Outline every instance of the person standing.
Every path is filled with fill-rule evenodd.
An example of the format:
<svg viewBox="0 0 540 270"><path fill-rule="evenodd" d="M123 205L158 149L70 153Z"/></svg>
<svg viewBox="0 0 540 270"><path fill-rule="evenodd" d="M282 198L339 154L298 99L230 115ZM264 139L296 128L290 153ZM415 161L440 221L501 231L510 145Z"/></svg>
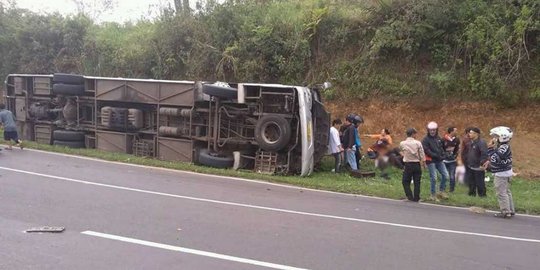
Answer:
<svg viewBox="0 0 540 270"><path fill-rule="evenodd" d="M444 199L448 198L445 192L446 186L446 182L448 178L448 173L445 166L443 162L444 154L445 151L443 147L443 143L441 139L438 134L438 124L432 121L428 123L427 128L427 134L422 141L422 143L426 156L426 162L430 175L431 195L430 199L437 201L439 197ZM441 180L438 194L436 192L436 188L437 170L441 176Z"/></svg>
<svg viewBox="0 0 540 270"><path fill-rule="evenodd" d="M0 104L0 120L3 126L4 130L4 139L8 144L7 150L12 150L12 145L14 141L22 150L23 149L22 142L18 137L17 129L16 124L16 120L12 112L6 109L4 104Z"/></svg>
<svg viewBox="0 0 540 270"><path fill-rule="evenodd" d="M356 148L355 131L356 127L352 123L354 120L354 115L348 115L345 120L345 126L348 126L343 130L342 146L345 152L346 160L350 167L353 172L358 170L356 159Z"/></svg>
<svg viewBox="0 0 540 270"><path fill-rule="evenodd" d="M332 121L332 126L330 129L330 137L329 144L330 150L335 159L335 167L333 171L336 173L340 173L341 159L341 154L343 150L340 139L339 133L339 129L342 124L341 120L340 119L336 119Z"/></svg>
<svg viewBox="0 0 540 270"><path fill-rule="evenodd" d="M487 146L486 142L479 137L481 132L478 127L472 127L469 133L470 140L468 147L467 155L466 159L470 177L469 179L469 196L475 196L486 197L485 176L485 172L488 159Z"/></svg>
<svg viewBox="0 0 540 270"><path fill-rule="evenodd" d="M456 182L456 178L457 158L459 150L460 142L459 138L457 136L457 128L452 126L447 129L447 133L443 139L443 146L445 150L445 154L444 157L443 162L448 172L449 176L450 184L449 191L454 192Z"/></svg>
<svg viewBox="0 0 540 270"><path fill-rule="evenodd" d="M363 117L359 115L355 115L354 118L353 123L356 127L355 132L355 140L356 150L355 155L357 163L357 167L360 171L361 165L361 160L362 156L361 151L362 145L360 137L360 125L364 123Z"/></svg>
<svg viewBox="0 0 540 270"><path fill-rule="evenodd" d="M495 214L496 217L509 218L515 215L515 210L512 195L510 189L510 183L513 175L512 162L512 152L509 143L513 136L513 132L510 128L501 126L490 129L490 135L493 137L488 146L489 165L490 171L495 175L494 185L500 210L500 212Z"/></svg>
<svg viewBox="0 0 540 270"><path fill-rule="evenodd" d="M465 169L464 176L464 184L469 185L471 177L471 174L469 169L468 168L467 160L466 159L468 154L470 142L471 140L469 136L470 131L473 127L467 127L465 130L464 135L462 136L460 153L462 165L463 165Z"/></svg>
<svg viewBox="0 0 540 270"><path fill-rule="evenodd" d="M420 141L416 140L417 132L415 128L409 128L406 132L407 137L405 141L400 142L400 150L403 157L404 165L402 180L402 183L407 200L417 202L420 200L420 188L422 171L422 167L425 167L425 156L423 147ZM411 180L413 181L414 189L414 193L411 192Z"/></svg>

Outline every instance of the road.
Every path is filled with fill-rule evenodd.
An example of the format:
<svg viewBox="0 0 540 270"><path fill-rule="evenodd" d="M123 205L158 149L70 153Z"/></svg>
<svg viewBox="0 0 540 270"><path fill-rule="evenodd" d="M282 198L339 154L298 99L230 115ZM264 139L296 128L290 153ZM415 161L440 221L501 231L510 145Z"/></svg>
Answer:
<svg viewBox="0 0 540 270"><path fill-rule="evenodd" d="M0 269L290 269L537 269L540 264L540 217L518 215L511 220L497 219L488 214L475 214L465 209L333 193L245 180L115 163L30 150L17 150L0 152ZM41 226L61 226L67 229L61 233L24 233L27 229Z"/></svg>

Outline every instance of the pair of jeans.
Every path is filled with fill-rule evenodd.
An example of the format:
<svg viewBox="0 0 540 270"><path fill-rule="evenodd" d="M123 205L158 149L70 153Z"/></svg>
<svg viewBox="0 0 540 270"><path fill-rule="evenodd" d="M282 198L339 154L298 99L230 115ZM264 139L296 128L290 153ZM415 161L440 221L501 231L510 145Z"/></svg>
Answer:
<svg viewBox="0 0 540 270"><path fill-rule="evenodd" d="M446 188L446 182L448 178L448 173L444 164L441 160L440 162L430 162L427 166L429 171L431 188L430 191L431 191L431 195L435 195L436 191L436 187L437 171L441 174L441 179L439 191L444 192Z"/></svg>
<svg viewBox="0 0 540 270"><path fill-rule="evenodd" d="M356 150L354 149L347 149L346 152L346 156L347 162L351 168L351 170L355 171L358 170L357 164L356 161Z"/></svg>
<svg viewBox="0 0 540 270"><path fill-rule="evenodd" d="M402 181L403 188L408 200L418 202L420 199L420 192L421 176L422 172L421 167L419 162L404 162L404 167ZM410 185L412 179L414 187L414 195L411 191Z"/></svg>
<svg viewBox="0 0 540 270"><path fill-rule="evenodd" d="M449 175L449 182L450 192L452 192L455 190L456 178L456 174L457 162L455 161L451 162L444 162L446 168Z"/></svg>
<svg viewBox="0 0 540 270"><path fill-rule="evenodd" d="M339 173L340 172L341 162L341 157L342 157L340 152L336 153L331 154L334 156L335 160L335 173Z"/></svg>
<svg viewBox="0 0 540 270"><path fill-rule="evenodd" d="M481 197L485 197L486 196L485 175L485 171L481 170L477 170L469 168L469 170L467 171L469 175L468 180L469 178L469 195L471 196L475 196L477 195Z"/></svg>

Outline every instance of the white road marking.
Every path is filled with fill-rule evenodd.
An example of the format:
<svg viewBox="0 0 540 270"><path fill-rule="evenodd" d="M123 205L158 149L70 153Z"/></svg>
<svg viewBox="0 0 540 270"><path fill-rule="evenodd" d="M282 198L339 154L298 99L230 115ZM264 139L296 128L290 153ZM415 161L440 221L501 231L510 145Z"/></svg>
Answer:
<svg viewBox="0 0 540 270"><path fill-rule="evenodd" d="M183 170L158 167L115 161L110 161L97 158L88 157L62 153L52 152L34 149L27 149L24 151L32 151L46 154L77 158L79 159L88 160L110 164L135 167L146 169L158 170L181 174L189 174L209 177L213 178L247 182L265 185L279 186L280 187L301 190L308 190L313 192L334 194L336 195L358 197L375 200L382 200L396 202L400 200L358 194L344 193L340 192L308 188L285 184L273 183L262 180L247 179L238 177L217 175L196 172ZM434 207L457 209L469 211L469 207L464 207L445 205L429 203L430 202L421 202L418 204L428 205ZM519 216L523 216L535 218L540 218L540 216L519 213ZM496 213L499 211L486 210L486 212L492 213Z"/></svg>
<svg viewBox="0 0 540 270"><path fill-rule="evenodd" d="M289 270L308 270L304 268L300 268L277 264L266 262L243 258L233 256L210 252L187 248L175 246L153 242L131 238L109 234L91 231L83 231L82 234L93 236L125 242L130 243L146 246L175 251L196 255L214 258L224 260L231 261L248 264L270 268L276 269Z"/></svg>
<svg viewBox="0 0 540 270"><path fill-rule="evenodd" d="M114 189L130 191L169 197L178 198L202 202L211 203L241 207L264 210L285 213L317 217L365 223L420 230L431 231L464 235L485 237L490 238L510 240L526 242L540 243L539 239L520 238L488 234L454 230L436 228L410 225L395 223L372 220L346 217L324 214L299 211L277 208L246 204L224 201L186 196L160 192L139 189L87 181L64 177L50 175L15 169L3 167L0 167L0 169L20 173L65 181L91 185L111 188Z"/></svg>

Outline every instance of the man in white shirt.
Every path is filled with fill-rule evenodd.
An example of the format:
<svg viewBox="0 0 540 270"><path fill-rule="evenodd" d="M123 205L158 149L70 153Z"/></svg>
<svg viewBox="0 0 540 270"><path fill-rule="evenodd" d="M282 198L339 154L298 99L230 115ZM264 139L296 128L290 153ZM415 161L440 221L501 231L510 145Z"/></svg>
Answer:
<svg viewBox="0 0 540 270"><path fill-rule="evenodd" d="M335 169L332 170L336 173L340 173L339 172L341 165L341 153L343 152L343 148L341 144L339 132L339 128L342 124L341 120L339 119L335 119L332 123L332 127L330 128L330 132L329 145L331 154L334 156L335 160Z"/></svg>

